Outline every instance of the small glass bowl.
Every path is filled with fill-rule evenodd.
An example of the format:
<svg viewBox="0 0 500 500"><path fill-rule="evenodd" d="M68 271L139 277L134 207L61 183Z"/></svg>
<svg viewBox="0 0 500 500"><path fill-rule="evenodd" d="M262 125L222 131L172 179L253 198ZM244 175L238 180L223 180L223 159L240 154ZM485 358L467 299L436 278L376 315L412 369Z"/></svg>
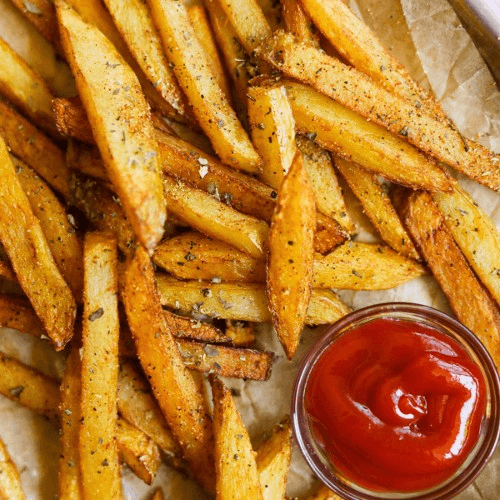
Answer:
<svg viewBox="0 0 500 500"><path fill-rule="evenodd" d="M346 316L328 328L323 335L312 347L302 360L295 382L292 398L291 416L293 429L296 441L307 462L316 475L332 490L344 498L350 500L372 500L381 499L446 500L452 498L467 487L479 474L489 460L497 445L500 434L500 390L499 377L494 363L487 350L472 332L459 322L444 313L426 306L407 303L386 303L360 309ZM486 408L478 441L458 471L446 481L424 491L408 492L383 492L369 490L354 483L337 472L314 437L304 402L309 376L316 362L333 342L352 329L370 321L381 318L386 319L395 319L422 324L433 328L457 341L466 351L481 369L486 385L487 393Z"/></svg>

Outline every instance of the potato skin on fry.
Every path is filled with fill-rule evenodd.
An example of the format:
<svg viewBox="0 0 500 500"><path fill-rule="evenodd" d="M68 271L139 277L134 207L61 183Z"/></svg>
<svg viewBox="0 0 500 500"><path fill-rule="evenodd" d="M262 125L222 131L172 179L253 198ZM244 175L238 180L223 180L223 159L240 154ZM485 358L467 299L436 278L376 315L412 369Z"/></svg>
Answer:
<svg viewBox="0 0 500 500"><path fill-rule="evenodd" d="M304 167L301 153L297 153L280 189L269 235L269 255L267 273L267 293L274 326L288 359L292 358L298 346L301 331L305 323L312 285L313 272L315 212L314 194Z"/></svg>

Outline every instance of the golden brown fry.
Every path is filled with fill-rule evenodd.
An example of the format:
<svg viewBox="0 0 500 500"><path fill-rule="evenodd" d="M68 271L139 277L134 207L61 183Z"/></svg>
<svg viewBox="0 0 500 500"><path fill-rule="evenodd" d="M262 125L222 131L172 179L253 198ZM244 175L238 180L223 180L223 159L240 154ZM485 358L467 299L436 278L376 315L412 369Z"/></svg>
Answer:
<svg viewBox="0 0 500 500"><path fill-rule="evenodd" d="M290 33L298 39L309 43L314 46L319 47L319 34L311 19L304 10L301 4L300 0L281 0L283 19L286 31Z"/></svg>
<svg viewBox="0 0 500 500"><path fill-rule="evenodd" d="M397 252L410 258L418 260L419 256L411 239L401 222L397 213L386 191L374 175L359 167L341 158L336 158L335 164L338 169L347 182L349 186L361 203L364 211L375 227L384 241Z"/></svg>
<svg viewBox="0 0 500 500"><path fill-rule="evenodd" d="M500 367L500 314L497 306L488 293L477 279L458 246L455 242L442 214L429 193L421 192L413 192L402 201L402 205L399 209L403 220L417 247L423 256L449 301L452 309L460 321L478 336L489 351L495 361L496 365Z"/></svg>
<svg viewBox="0 0 500 500"><path fill-rule="evenodd" d="M345 230L351 234L356 233L356 228L349 216L340 185L334 171L331 157L329 153L321 148L309 139L301 135L297 135L296 138L297 145L303 156L303 161L315 194L316 209L320 213L337 221Z"/></svg>
<svg viewBox="0 0 500 500"><path fill-rule="evenodd" d="M257 449L256 461L259 474L259 478L265 500L285 499L287 476L292 454L291 440L292 434L290 419L287 417L273 429L272 436L261 444Z"/></svg>
<svg viewBox="0 0 500 500"><path fill-rule="evenodd" d="M180 465L180 459L182 454L179 446L173 437L158 404L150 392L150 388L147 382L130 360L123 360L120 364L118 383L118 409L121 415L129 422L142 431L154 441L166 455L170 462L178 466Z"/></svg>
<svg viewBox="0 0 500 500"><path fill-rule="evenodd" d="M71 289L77 302L81 302L83 286L83 258L81 245L74 228L65 209L51 190L35 172L28 166L14 157L10 157L16 170L17 177L28 199L35 217L39 220L42 229L53 257L64 279Z"/></svg>
<svg viewBox="0 0 500 500"><path fill-rule="evenodd" d="M83 491L85 498L101 499L105 497L116 499L121 498L122 492L118 453L115 439L117 411L118 351L119 326L118 313L118 295L117 242L108 233L87 233L84 244L84 300L82 346L82 359L81 418L79 444Z"/></svg>
<svg viewBox="0 0 500 500"><path fill-rule="evenodd" d="M216 485L217 500L230 500L238 498L246 498L256 500L263 500L263 493L259 481L259 476L255 456L247 430L241 419L231 393L217 377L211 376L211 382L214 404L214 418Z"/></svg>
<svg viewBox="0 0 500 500"><path fill-rule="evenodd" d="M273 359L273 353L249 349L230 347L220 345L206 344L180 339L176 341L180 354L186 365L189 369L205 372L214 373L220 376L265 381L270 376L270 372Z"/></svg>
<svg viewBox="0 0 500 500"><path fill-rule="evenodd" d="M151 500L164 500L164 497L163 492L161 488L158 488L153 494L153 495L151 498Z"/></svg>
<svg viewBox="0 0 500 500"><path fill-rule="evenodd" d="M206 10L202 5L189 5L188 10L189 19L198 39L209 59L213 72L222 91L227 98L228 102L232 102L231 92L225 72L208 18Z"/></svg>
<svg viewBox="0 0 500 500"><path fill-rule="evenodd" d="M237 321L226 319L225 322L226 327L225 332L226 336L231 339L231 344L236 347L242 347L249 346L253 344L255 340L255 323L243 321Z"/></svg>
<svg viewBox="0 0 500 500"><path fill-rule="evenodd" d="M330 490L324 485L320 485L316 492L311 495L306 499L308 500L342 500L341 497L340 497Z"/></svg>
<svg viewBox="0 0 500 500"><path fill-rule="evenodd" d="M16 466L9 455L7 448L4 442L0 438L0 498L7 500L24 500L25 496L22 489L20 476Z"/></svg>
<svg viewBox="0 0 500 500"><path fill-rule="evenodd" d="M150 112L136 76L111 43L97 28L84 22L72 8L61 0L56 3L64 48L76 78L81 98L90 120L94 136L101 152L109 175L119 195L130 222L139 240L148 249L154 248L162 236L166 213L157 158L157 149L150 118Z"/></svg>
<svg viewBox="0 0 500 500"><path fill-rule="evenodd" d="M211 69L208 57L203 50L190 23L185 4L173 0L147 0L164 45L165 51L170 61L174 66L174 71L180 84L187 96L200 125L211 141L214 149L224 162L238 169L250 172L256 172L261 162L259 157L253 148L244 130L221 90Z"/></svg>
<svg viewBox="0 0 500 500"><path fill-rule="evenodd" d="M382 126L395 135L402 137L422 151L451 166L475 180L495 190L500 190L500 158L489 150L468 140L466 145L460 133L447 122L416 106L376 84L362 73L327 55L319 49L304 43L296 42L293 36L279 31L255 52L287 75L309 85L372 122Z"/></svg>
<svg viewBox="0 0 500 500"><path fill-rule="evenodd" d="M21 186L3 140L0 138L0 201L0 239L5 248L20 285L30 300L55 346L58 350L63 348L73 335L73 326L76 314L76 304L69 288L57 267L41 228L40 223L34 215L29 202Z"/></svg>
<svg viewBox="0 0 500 500"><path fill-rule="evenodd" d="M301 153L298 152L281 186L278 196L276 208L272 221L269 236L269 255L267 267L267 293L273 324L288 359L291 360L297 348L305 321L312 288L314 251L313 244L315 206L313 190L304 167Z"/></svg>
<svg viewBox="0 0 500 500"><path fill-rule="evenodd" d="M0 98L0 133L13 154L20 158L38 173L52 188L60 193L68 200L69 194L69 183L70 171L66 164L64 154L58 146Z"/></svg>
<svg viewBox="0 0 500 500"><path fill-rule="evenodd" d="M271 321L264 284L254 284L228 283L223 284L193 281L179 281L166 275L156 274L156 280L162 304L174 310L178 310L185 314L200 313L211 317L244 321L265 322ZM313 289L307 315L306 323L312 325L333 323L349 312L350 308L339 299L335 293L326 289Z"/></svg>
<svg viewBox="0 0 500 500"><path fill-rule="evenodd" d="M0 296L0 327L12 328L24 333L28 333L37 337L47 337L47 334L40 320L34 311L28 299L19 295L1 293Z"/></svg>
<svg viewBox="0 0 500 500"><path fill-rule="evenodd" d="M168 319L163 313L156 286L151 262L145 250L138 246L134 258L128 258L123 277L122 299L125 305L129 325L132 332L141 364L151 384L156 398L174 436L181 446L184 456L196 478L209 490L214 490L214 479L212 453L212 432L210 416L205 412L205 406L202 396L197 390L194 380L183 363L172 335Z"/></svg>
<svg viewBox="0 0 500 500"><path fill-rule="evenodd" d="M95 140L93 134L89 121L79 97L71 98L55 98L52 102L52 107L57 127L61 135L91 144L95 144Z"/></svg>
<svg viewBox="0 0 500 500"><path fill-rule="evenodd" d="M455 184L453 193L438 195L437 193L432 196L434 200L443 214L446 224L453 237L476 274L492 295L495 300L500 304L500 235L496 227L486 214L459 185Z"/></svg>
<svg viewBox="0 0 500 500"><path fill-rule="evenodd" d="M122 458L125 462L139 478L149 485L153 482L159 467L161 463L161 459L158 447L148 436L121 418L117 422L116 432L117 446Z"/></svg>
<svg viewBox="0 0 500 500"><path fill-rule="evenodd" d="M105 182L111 189L112 187L109 178L104 167L101 155L97 147L95 146L75 141L69 141L66 156L67 163L69 167L82 173Z"/></svg>
<svg viewBox="0 0 500 500"><path fill-rule="evenodd" d="M264 253L269 227L265 222L239 212L230 207L206 193L175 180L169 177L165 177L164 182L165 193L171 211L194 228L205 233L210 236L220 239L257 258L264 258Z"/></svg>
<svg viewBox="0 0 500 500"><path fill-rule="evenodd" d="M51 102L54 97L47 84L43 78L39 75L4 41L0 37L0 92L18 107L32 120L39 126L48 132L57 137L58 133L55 124L51 106Z"/></svg>
<svg viewBox="0 0 500 500"><path fill-rule="evenodd" d="M6 259L0 258L0 277L14 283L18 282L17 281L17 279L11 265L10 264Z"/></svg>
<svg viewBox="0 0 500 500"><path fill-rule="evenodd" d="M232 341L232 338L225 333L223 333L217 328L210 324L193 319L175 315L165 310L165 315L169 315L169 322L171 323L172 333L176 338L203 342L218 343L228 343Z"/></svg>
<svg viewBox="0 0 500 500"><path fill-rule="evenodd" d="M360 116L331 99L300 83L285 82L285 84L299 132L309 133L317 143L342 157L378 174L394 182L416 188L420 187L434 191L446 191L450 189L450 183L447 174L431 159L425 156L414 147L398 137L394 136L381 127Z"/></svg>
<svg viewBox="0 0 500 500"><path fill-rule="evenodd" d="M83 499L83 493L81 479L81 471L79 453L79 435L81 412L80 406L81 398L81 363L79 349L76 345L72 345L70 353L67 359L64 375L60 387L60 395L61 399L59 407L61 453L59 461L58 484L58 500L78 500Z"/></svg>
<svg viewBox="0 0 500 500"><path fill-rule="evenodd" d="M282 28L283 24L282 15L282 8L281 3L274 0L257 0L257 3L262 11L272 31L274 31L277 29Z"/></svg>

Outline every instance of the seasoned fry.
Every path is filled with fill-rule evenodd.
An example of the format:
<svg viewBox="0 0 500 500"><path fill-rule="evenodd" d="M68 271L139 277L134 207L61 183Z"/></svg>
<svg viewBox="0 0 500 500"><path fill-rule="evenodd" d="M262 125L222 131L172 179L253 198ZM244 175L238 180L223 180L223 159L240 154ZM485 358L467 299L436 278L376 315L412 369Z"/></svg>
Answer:
<svg viewBox="0 0 500 500"><path fill-rule="evenodd" d="M263 500L263 494L261 489L255 456L248 433L241 419L230 391L224 385L217 377L211 376L210 380L212 388L214 407L215 462L216 474L216 487L217 499L224 500L230 500L238 498L245 498L259 500Z"/></svg>
<svg viewBox="0 0 500 500"><path fill-rule="evenodd" d="M282 28L283 24L282 15L282 9L281 2L277 2L274 0L257 0L257 3L262 11L272 31L274 31L277 29Z"/></svg>
<svg viewBox="0 0 500 500"><path fill-rule="evenodd" d="M81 479L81 472L79 452L79 433L81 413L80 405L81 399L81 363L79 349L76 345L72 345L70 353L67 359L64 375L60 387L60 394L61 400L59 405L60 435L61 452L59 461L58 482L58 500L78 500L83 499L83 493Z"/></svg>
<svg viewBox="0 0 500 500"><path fill-rule="evenodd" d="M4 139L11 152L30 166L55 190L68 199L69 195L69 183L70 171L65 162L64 154L57 145L0 98L0 134Z"/></svg>
<svg viewBox="0 0 500 500"><path fill-rule="evenodd" d="M167 56L174 67L174 71L179 82L187 96L200 125L210 140L214 149L224 162L238 169L250 172L257 172L261 161L251 144L244 130L221 90L211 69L208 57L203 50L190 23L185 4L173 0L147 0L160 35L162 39Z"/></svg>
<svg viewBox="0 0 500 500"><path fill-rule="evenodd" d="M48 336L40 320L34 311L28 299L20 295L0 293L0 327L12 328L24 333L28 333L34 336L42 338Z"/></svg>
<svg viewBox="0 0 500 500"><path fill-rule="evenodd" d="M209 490L214 490L214 479L212 455L212 433L210 416L205 412L205 404L202 396L197 390L194 380L182 361L166 317L163 313L155 283L152 265L145 250L138 246L134 257L128 258L123 277L122 299L126 308L128 322L133 335L139 359L144 370L149 379L158 402L173 434L183 450L183 454L195 477Z"/></svg>
<svg viewBox="0 0 500 500"><path fill-rule="evenodd" d="M229 347L220 345L206 344L184 340L177 340L177 344L181 356L188 368L199 371L214 373L221 376L254 380L267 380L270 374L271 365L273 360L273 353L241 348Z"/></svg>
<svg viewBox="0 0 500 500"><path fill-rule="evenodd" d="M462 136L447 122L409 103L405 99L386 90L372 81L362 73L329 56L319 49L304 43L296 42L293 36L279 31L255 52L288 76L310 85L317 90L396 135L404 138L422 151L455 168L478 182L498 191L500 187L500 158L489 150L470 141L466 145Z"/></svg>
<svg viewBox="0 0 500 500"><path fill-rule="evenodd" d="M69 141L66 156L67 163L69 167L82 173L105 182L112 189L108 176L104 167L101 155L97 147L79 142L73 141Z"/></svg>
<svg viewBox="0 0 500 500"><path fill-rule="evenodd" d="M65 209L51 190L43 181L30 167L14 157L11 157L19 181L28 199L35 217L39 220L42 229L53 257L64 279L71 289L77 302L81 302L83 286L83 260L81 244L71 223Z"/></svg>
<svg viewBox="0 0 500 500"><path fill-rule="evenodd" d="M34 215L29 202L21 186L3 140L0 138L0 201L0 239L8 255L19 282L42 322L49 336L58 350L63 348L73 335L73 328L76 312L76 304L70 290L55 263L39 222ZM11 223L17 221L16 225Z"/></svg>
<svg viewBox="0 0 500 500"><path fill-rule="evenodd" d="M60 134L68 138L73 138L91 144L95 144L95 140L87 116L79 98L74 96L73 98L55 98L52 102L52 107L56 124Z"/></svg>
<svg viewBox="0 0 500 500"><path fill-rule="evenodd" d="M251 87L248 91L248 111L252 140L263 161L262 169L259 175L260 180L277 190L279 190L286 174L289 170L296 153L295 136L295 124L292 111L284 87L269 88L263 87Z"/></svg>
<svg viewBox="0 0 500 500"><path fill-rule="evenodd" d="M93 133L102 155L109 175L117 190L129 220L140 242L148 249L154 248L162 236L166 213L157 158L157 149L150 118L150 112L136 76L106 37L94 26L84 23L75 11L59 0L56 4L61 30L63 45L72 69L75 74L80 95L92 126Z"/></svg>
<svg viewBox="0 0 500 500"><path fill-rule="evenodd" d="M4 442L0 438L0 498L7 500L24 500L25 496L22 489L20 476L16 466L9 455L7 448Z"/></svg>
<svg viewBox="0 0 500 500"><path fill-rule="evenodd" d="M411 239L403 226L391 201L386 191L378 181L374 175L359 167L340 158L336 158L335 165L346 180L349 186L361 203L364 211L375 227L384 241L397 252L407 257L418 260L419 256Z"/></svg>
<svg viewBox="0 0 500 500"><path fill-rule="evenodd" d="M219 201L203 191L194 188L166 176L164 182L165 191L169 206L171 211L194 228L204 232L208 235L222 240L251 255L258 258L264 258L264 252L269 228L265 222L239 212Z"/></svg>
<svg viewBox="0 0 500 500"><path fill-rule="evenodd" d="M0 277L14 283L18 281L13 270L12 267L8 261L2 258L0 258Z"/></svg>
<svg viewBox="0 0 500 500"><path fill-rule="evenodd" d="M259 478L265 500L285 499L287 473L289 468L292 454L291 440L292 436L291 424L288 417L274 428L272 436L261 444L257 449L256 461L259 474Z"/></svg>
<svg viewBox="0 0 500 500"><path fill-rule="evenodd" d="M311 495L306 499L308 500L342 500L341 497L340 497L330 490L324 485L320 485L316 492Z"/></svg>
<svg viewBox="0 0 500 500"><path fill-rule="evenodd" d="M455 242L442 214L429 193L421 192L413 192L404 201L399 209L403 220L417 247L423 256L449 301L452 309L463 324L476 334L490 352L497 366L500 366L500 314L497 306L490 296L477 279L458 246Z"/></svg>
<svg viewBox="0 0 500 500"><path fill-rule="evenodd" d="M243 321L236 321L228 319L225 320L226 328L225 333L227 337L231 339L231 343L233 346L240 347L248 346L253 344L255 340L255 323Z"/></svg>
<svg viewBox="0 0 500 500"><path fill-rule="evenodd" d="M283 19L286 31L290 33L298 39L309 43L314 46L319 47L319 34L309 16L307 15L302 6L300 0L281 0L282 6L282 11Z"/></svg>
<svg viewBox="0 0 500 500"><path fill-rule="evenodd" d="M18 107L31 119L39 126L52 135L57 137L58 133L55 124L51 106L53 95L44 79L37 74L7 43L0 38L0 93L6 97Z"/></svg>
<svg viewBox="0 0 500 500"><path fill-rule="evenodd" d="M185 314L200 313L211 317L244 321L261 322L272 321L268 306L264 286L260 284L249 284L229 283L221 284L193 281L179 281L165 275L157 274L156 280L162 304L174 310L178 310ZM350 308L341 301L332 291L324 289L313 289L307 315L306 323L311 325L332 323L349 312Z"/></svg>
<svg viewBox="0 0 500 500"><path fill-rule="evenodd" d="M447 174L438 167L434 161L425 156L410 144L391 134L381 127L370 122L331 99L299 83L286 82L285 84L299 132L310 133L318 144L342 157L397 183L416 188L421 188L433 191L446 191L451 189Z"/></svg>
<svg viewBox="0 0 500 500"><path fill-rule="evenodd" d="M82 346L81 418L79 443L82 483L85 498L101 499L105 496L109 498L121 498L122 492L118 453L115 440L117 411L118 349L119 328L118 311L118 297L117 242L106 233L87 233L84 244L84 300Z"/></svg>
<svg viewBox="0 0 500 500"><path fill-rule="evenodd" d="M234 339L226 334L228 333L223 333L217 328L210 324L193 319L175 315L165 310L165 315L169 316L169 322L171 323L172 333L176 338L180 339L193 340L202 342L219 343L229 343Z"/></svg>
<svg viewBox="0 0 500 500"><path fill-rule="evenodd" d="M304 167L301 153L297 152L289 171L282 184L278 196L276 208L272 221L269 236L269 256L268 260L266 288L273 324L288 359L292 358L298 346L301 332L305 323L312 288L314 251L313 244L315 206L313 190Z"/></svg>
<svg viewBox="0 0 500 500"><path fill-rule="evenodd" d="M485 213L459 185L455 184L453 192L445 195L433 195L434 200L442 213L447 226L453 237L476 274L492 295L495 300L500 304L500 236L497 229Z"/></svg>

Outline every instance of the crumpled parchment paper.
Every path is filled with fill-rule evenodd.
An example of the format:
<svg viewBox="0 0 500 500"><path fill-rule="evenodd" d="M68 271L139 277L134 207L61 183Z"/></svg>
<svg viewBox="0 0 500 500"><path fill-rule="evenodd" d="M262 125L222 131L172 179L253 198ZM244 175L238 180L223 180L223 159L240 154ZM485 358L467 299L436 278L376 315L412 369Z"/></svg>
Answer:
<svg viewBox="0 0 500 500"><path fill-rule="evenodd" d="M476 140L500 153L500 94L477 51L446 0L351 0L351 7L377 32L384 42L411 71L416 79L433 90L463 134ZM0 433L20 471L27 499L54 500L57 491L58 433L48 422L4 398L0 398ZM260 325L258 339L259 347L272 350L278 354L271 378L266 382L231 380L226 381L234 389L238 406L254 443L258 444L272 427L288 412L293 380L301 357L320 334L323 328L306 329L299 349L292 363L287 362L269 325ZM0 36L5 39L43 75L59 95L72 95L71 78L61 63L54 58L46 42L32 30L26 30L26 24L7 0L0 0ZM343 299L354 308L386 301L405 301L427 304L449 313L448 302L429 275L392 290L377 292L340 292ZM8 330L0 332L0 349L52 376L61 375L65 360L43 342ZM125 494L127 499L148 499L153 487L162 486L167 499L187 500L208 498L192 481L178 473L162 466L153 486L149 488L124 467ZM497 452L490 464L472 486L456 498L463 500L494 500L500 497L500 453ZM303 497L315 487L315 478L295 448L288 480L288 495ZM460 181L500 228L500 195L459 176ZM361 231L359 237L367 241L374 238L362 216L358 214Z"/></svg>

